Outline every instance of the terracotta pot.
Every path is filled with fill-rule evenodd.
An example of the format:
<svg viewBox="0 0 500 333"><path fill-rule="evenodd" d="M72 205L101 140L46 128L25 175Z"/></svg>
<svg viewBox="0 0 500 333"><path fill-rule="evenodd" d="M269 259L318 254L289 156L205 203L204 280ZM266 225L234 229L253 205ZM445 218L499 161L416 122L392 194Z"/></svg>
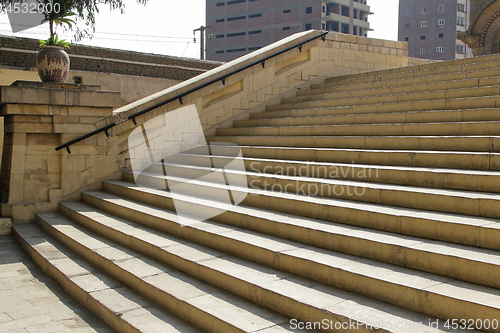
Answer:
<svg viewBox="0 0 500 333"><path fill-rule="evenodd" d="M36 65L39 76L42 82L54 82L63 83L65 80L69 71L70 64L70 60L68 55L62 47L56 46L42 46L41 50L37 53Z"/></svg>

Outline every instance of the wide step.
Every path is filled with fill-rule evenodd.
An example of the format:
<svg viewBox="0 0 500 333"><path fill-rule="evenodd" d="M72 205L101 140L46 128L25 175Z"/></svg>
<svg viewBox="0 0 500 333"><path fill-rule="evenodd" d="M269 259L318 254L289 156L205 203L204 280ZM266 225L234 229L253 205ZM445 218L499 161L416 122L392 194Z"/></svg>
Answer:
<svg viewBox="0 0 500 333"><path fill-rule="evenodd" d="M93 266L82 260L71 251L44 233L34 224L15 225L14 233L25 249L39 266L62 286L67 292L101 318L114 329L119 332L203 332L198 329L156 306L120 282L99 271Z"/></svg>
<svg viewBox="0 0 500 333"><path fill-rule="evenodd" d="M214 246L222 246L225 251L301 276L339 288L358 293L416 311L428 313L429 309L415 303L414 297L419 298L421 293L433 298L437 301L436 306L440 301L448 304L449 308L440 310L440 316L445 319L460 308L467 308L467 315L463 312L454 315L467 316L493 315L497 310L496 300L486 304L482 297L494 291L486 287L473 287L483 292L475 298L466 300L461 306L463 298L458 296L466 289L472 286L452 279L392 266L333 252L325 251L315 248L273 238L269 236L262 237L258 234L229 229L225 233L219 224L210 238L205 235L215 228L205 223L183 227L177 223L175 215L163 210L128 200L120 199L109 194L87 193L84 200L97 207L121 216L131 218L137 222L143 221L149 225L177 235L184 234L199 243ZM393 289L407 290L407 299L396 298Z"/></svg>
<svg viewBox="0 0 500 333"><path fill-rule="evenodd" d="M231 295L217 288L190 277L167 265L144 257L139 253L87 231L73 224L71 220L61 215L47 214L39 214L38 220L43 229L59 240L72 248L88 261L106 271L115 278L126 284L130 288L138 291L151 302L156 303L170 312L206 331L213 332L254 332L281 326L288 322L286 318L270 311L258 307L237 297ZM172 249L176 249L187 253L186 249L179 249L183 244L171 241ZM201 260L214 259L218 257L203 253ZM191 255L195 255L196 249L191 249ZM283 328L277 331L288 331Z"/></svg>
<svg viewBox="0 0 500 333"><path fill-rule="evenodd" d="M374 301L309 280L241 259L227 254L229 248L224 247L225 253L165 234L159 235L157 231L144 227L136 226L132 229L128 220L123 220L105 213L89 213L89 207L78 203L69 203L65 205L64 211L76 220L117 240L131 239L132 247L140 248L145 253L171 263L180 269L205 281L266 307L271 308L299 321L311 321L320 322L325 319L338 327L353 322L364 323L384 317L394 325L400 321L409 326L413 326L420 322L427 322L433 319L408 311L403 318L394 307L387 306L383 312L370 310L382 306ZM217 226L210 223L206 226L198 224L197 228L200 232L233 235L234 242L239 242L242 235L237 229L227 228L225 233L222 225ZM290 245L276 243L270 245L275 252L294 248ZM306 296L312 297L307 304L303 303ZM167 241L172 243L168 246L164 246ZM349 314L348 308L355 311ZM247 251L252 250L246 245ZM245 253L243 248L239 253ZM211 237L207 235L207 240Z"/></svg>

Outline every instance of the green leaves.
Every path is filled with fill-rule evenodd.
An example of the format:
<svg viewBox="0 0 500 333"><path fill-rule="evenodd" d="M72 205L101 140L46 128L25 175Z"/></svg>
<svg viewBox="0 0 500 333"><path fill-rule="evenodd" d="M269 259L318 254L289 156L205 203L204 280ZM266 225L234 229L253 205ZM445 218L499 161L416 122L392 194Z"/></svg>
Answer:
<svg viewBox="0 0 500 333"><path fill-rule="evenodd" d="M50 38L46 40L39 40L40 44L40 46L57 46L62 47L68 49L70 48L71 43L66 41L65 39L59 40L59 38L57 34L52 37L48 37Z"/></svg>

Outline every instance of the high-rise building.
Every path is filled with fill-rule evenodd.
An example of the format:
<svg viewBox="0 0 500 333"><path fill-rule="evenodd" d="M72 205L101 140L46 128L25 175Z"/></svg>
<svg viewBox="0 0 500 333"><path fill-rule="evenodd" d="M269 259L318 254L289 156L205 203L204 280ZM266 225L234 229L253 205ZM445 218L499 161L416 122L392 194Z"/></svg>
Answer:
<svg viewBox="0 0 500 333"><path fill-rule="evenodd" d="M458 39L457 34L466 30L469 22L469 9L470 0L399 0L399 19L398 40L408 42L408 46L409 56L418 58L442 60L446 60L457 59L466 57L470 54L470 50L463 42Z"/></svg>
<svg viewBox="0 0 500 333"><path fill-rule="evenodd" d="M207 41L206 46L206 56L208 60L229 61L270 44L299 31L314 29L332 31L361 36L365 36L369 30L368 16L371 8L366 4L367 0L300 0L296 1L280 0L206 0Z"/></svg>

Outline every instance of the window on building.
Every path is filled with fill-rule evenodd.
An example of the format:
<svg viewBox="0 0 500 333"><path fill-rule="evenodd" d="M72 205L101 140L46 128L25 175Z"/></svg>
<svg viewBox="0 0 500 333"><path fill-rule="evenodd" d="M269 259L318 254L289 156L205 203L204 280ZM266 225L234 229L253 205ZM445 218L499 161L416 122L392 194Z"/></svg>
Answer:
<svg viewBox="0 0 500 333"><path fill-rule="evenodd" d="M426 53L426 49L424 48L420 48L420 54L425 54Z"/></svg>
<svg viewBox="0 0 500 333"><path fill-rule="evenodd" d="M312 7L306 7L306 14L311 14L313 10L312 11Z"/></svg>
<svg viewBox="0 0 500 333"><path fill-rule="evenodd" d="M466 11L466 4L464 4L458 3L458 11L461 12L465 13Z"/></svg>
<svg viewBox="0 0 500 333"><path fill-rule="evenodd" d="M406 9L405 12L405 16L410 16L411 12L410 9Z"/></svg>
<svg viewBox="0 0 500 333"><path fill-rule="evenodd" d="M228 21L242 20L246 19L246 16L239 16L237 17L233 17L227 18L227 22Z"/></svg>
<svg viewBox="0 0 500 333"><path fill-rule="evenodd" d="M287 10L283 10L283 13L289 13L292 11L289 9L285 9Z"/></svg>
<svg viewBox="0 0 500 333"><path fill-rule="evenodd" d="M217 7L224 6L225 3L224 2L220 2L216 4ZM224 52L223 50L222 52Z"/></svg>
<svg viewBox="0 0 500 333"><path fill-rule="evenodd" d="M405 23L404 26L405 29L409 29L410 27L410 23Z"/></svg>
<svg viewBox="0 0 500 333"><path fill-rule="evenodd" d="M239 48L237 49L232 49L225 51L229 53L236 52L243 52L247 50L244 48Z"/></svg>
<svg viewBox="0 0 500 333"><path fill-rule="evenodd" d="M427 7L422 7L422 14L427 14L428 10L427 11Z"/></svg>
<svg viewBox="0 0 500 333"><path fill-rule="evenodd" d="M440 47L436 47L436 52L439 53L444 53L444 47L442 46L438 46Z"/></svg>
<svg viewBox="0 0 500 333"><path fill-rule="evenodd" d="M404 37L404 41L407 41L405 42L409 41L409 37Z"/></svg>
<svg viewBox="0 0 500 333"><path fill-rule="evenodd" d="M445 24L445 19L439 19L438 22L438 26L444 26Z"/></svg>
<svg viewBox="0 0 500 333"><path fill-rule="evenodd" d="M227 1L228 6L229 5L241 3L245 3L247 1L245 0L230 0L232 1Z"/></svg>
<svg viewBox="0 0 500 333"><path fill-rule="evenodd" d="M421 26L422 28L427 27L427 21L421 21Z"/></svg>
<svg viewBox="0 0 500 333"><path fill-rule="evenodd" d="M253 31L249 31L248 33L249 35L254 34L258 34L262 33L262 30L255 30Z"/></svg>
<svg viewBox="0 0 500 333"><path fill-rule="evenodd" d="M445 8L445 6L441 4L442 5L438 5L438 12L444 12Z"/></svg>
<svg viewBox="0 0 500 333"><path fill-rule="evenodd" d="M322 29L323 31L326 30L326 23L322 23Z"/></svg>
<svg viewBox="0 0 500 333"><path fill-rule="evenodd" d="M443 33L439 33L439 37L438 35L439 38L444 38L444 34Z"/></svg>
<svg viewBox="0 0 500 333"><path fill-rule="evenodd" d="M256 14L253 14L249 15L249 18L255 18L260 17L263 15L260 13Z"/></svg>
<svg viewBox="0 0 500 333"><path fill-rule="evenodd" d="M341 13L341 15L346 17L350 17L350 8L346 6L342 6Z"/></svg>
<svg viewBox="0 0 500 333"><path fill-rule="evenodd" d="M426 36L425 35L421 35L420 38L421 40L425 40L426 38Z"/></svg>
<svg viewBox="0 0 500 333"><path fill-rule="evenodd" d="M456 53L459 54L463 54L465 53L465 49L464 45L456 45Z"/></svg>
<svg viewBox="0 0 500 333"><path fill-rule="evenodd" d="M331 24L331 30L334 31L339 32L339 22L335 21L332 21Z"/></svg>
<svg viewBox="0 0 500 333"><path fill-rule="evenodd" d="M311 23L307 23L306 25L305 23L305 30L311 30L312 28L312 24Z"/></svg>
<svg viewBox="0 0 500 333"><path fill-rule="evenodd" d="M282 30L285 31L292 29L289 27L291 26L286 26L288 27L283 27Z"/></svg>
<svg viewBox="0 0 500 333"><path fill-rule="evenodd" d="M322 12L325 13L326 13L326 6L322 6Z"/></svg>
<svg viewBox="0 0 500 333"><path fill-rule="evenodd" d="M341 32L345 34L349 34L349 24L346 24L342 23L341 30Z"/></svg>
<svg viewBox="0 0 500 333"><path fill-rule="evenodd" d="M220 23L225 21L225 19L218 19L217 18L216 23Z"/></svg>
<svg viewBox="0 0 500 333"><path fill-rule="evenodd" d="M227 34L227 37L233 37L242 36L246 35L246 32L239 32L235 33L231 33Z"/></svg>
<svg viewBox="0 0 500 333"><path fill-rule="evenodd" d="M457 26L460 26L465 27L465 18L459 18L461 17L457 18Z"/></svg>

